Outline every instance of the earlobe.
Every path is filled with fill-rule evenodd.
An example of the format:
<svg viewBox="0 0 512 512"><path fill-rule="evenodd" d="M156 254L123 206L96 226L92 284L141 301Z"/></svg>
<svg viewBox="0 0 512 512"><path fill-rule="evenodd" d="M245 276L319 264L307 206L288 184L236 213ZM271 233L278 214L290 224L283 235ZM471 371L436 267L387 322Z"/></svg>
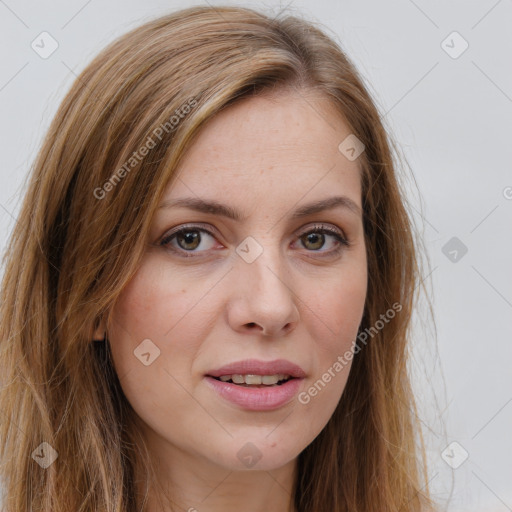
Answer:
<svg viewBox="0 0 512 512"><path fill-rule="evenodd" d="M106 337L106 333L104 330L103 332L98 334L96 332L93 338L93 341L100 342L101 342L105 341Z"/></svg>
<svg viewBox="0 0 512 512"><path fill-rule="evenodd" d="M101 329L98 329L94 332L93 341L99 341L97 342L105 341L106 337L106 331Z"/></svg>
<svg viewBox="0 0 512 512"><path fill-rule="evenodd" d="M93 334L93 341L104 341L106 338L106 327L104 319L103 318L99 321L100 322L96 321L96 327Z"/></svg>

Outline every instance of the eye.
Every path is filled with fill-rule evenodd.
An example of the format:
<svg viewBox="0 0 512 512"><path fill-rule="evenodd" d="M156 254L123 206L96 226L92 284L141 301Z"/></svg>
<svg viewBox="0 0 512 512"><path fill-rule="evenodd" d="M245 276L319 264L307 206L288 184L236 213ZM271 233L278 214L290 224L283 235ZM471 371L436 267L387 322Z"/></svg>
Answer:
<svg viewBox="0 0 512 512"><path fill-rule="evenodd" d="M310 229L298 237L302 245L307 249L311 249L312 252L319 252L322 254L334 255L339 253L344 247L348 247L350 244L341 231L332 227L323 225L316 225L311 229ZM318 250L325 246L326 240L326 235L331 238L331 243L334 243L335 249L322 251Z"/></svg>
<svg viewBox="0 0 512 512"><path fill-rule="evenodd" d="M165 247L174 252L181 253L180 255L187 257L190 256L185 253L196 252L204 252L195 250L203 244L203 249L207 250L212 248L212 244L208 242L208 238L214 238L214 234L209 230L199 226L193 225L195 226L185 226L170 233L161 240L160 245ZM205 244L203 239L206 239Z"/></svg>
<svg viewBox="0 0 512 512"><path fill-rule="evenodd" d="M193 257L195 253L199 253L207 251L213 248L214 233L201 225L187 225L175 230L162 238L159 245L183 257ZM350 244L341 231L332 227L324 225L315 225L313 228L299 235L299 240L304 248L309 249L309 252L314 252L324 255L337 255L344 247L348 247ZM334 249L321 251L330 237L332 246L334 244ZM202 250L197 250L202 246Z"/></svg>

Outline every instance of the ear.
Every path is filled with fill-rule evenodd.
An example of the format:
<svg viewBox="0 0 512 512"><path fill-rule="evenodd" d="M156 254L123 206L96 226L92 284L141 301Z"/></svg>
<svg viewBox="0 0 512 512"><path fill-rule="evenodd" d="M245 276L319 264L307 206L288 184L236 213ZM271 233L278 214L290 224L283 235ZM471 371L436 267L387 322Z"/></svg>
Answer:
<svg viewBox="0 0 512 512"><path fill-rule="evenodd" d="M93 340L96 341L103 341L106 337L106 322L103 316L102 318L96 321L96 325L93 336Z"/></svg>

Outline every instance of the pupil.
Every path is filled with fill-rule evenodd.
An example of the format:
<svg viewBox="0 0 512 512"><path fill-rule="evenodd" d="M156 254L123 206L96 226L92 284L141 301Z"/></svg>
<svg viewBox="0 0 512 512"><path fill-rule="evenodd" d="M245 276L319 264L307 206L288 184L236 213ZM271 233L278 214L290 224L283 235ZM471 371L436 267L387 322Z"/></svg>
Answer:
<svg viewBox="0 0 512 512"><path fill-rule="evenodd" d="M314 249L318 249L322 247L323 245L323 239L324 235L322 233L321 235L313 233L309 233L311 234L306 235L307 242L310 243L310 242L317 246L312 248Z"/></svg>
<svg viewBox="0 0 512 512"><path fill-rule="evenodd" d="M181 233L178 237L178 241L182 247L182 248L187 249L193 249L197 247L199 243L200 239L199 233L196 231L187 231L189 232ZM186 245L188 245L192 244L192 247L184 247L181 243L183 240Z"/></svg>

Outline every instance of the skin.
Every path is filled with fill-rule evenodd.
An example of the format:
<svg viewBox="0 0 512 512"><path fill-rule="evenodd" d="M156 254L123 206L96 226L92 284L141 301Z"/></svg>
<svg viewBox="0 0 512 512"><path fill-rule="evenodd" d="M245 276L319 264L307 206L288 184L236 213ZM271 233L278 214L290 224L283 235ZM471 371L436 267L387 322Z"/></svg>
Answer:
<svg viewBox="0 0 512 512"><path fill-rule="evenodd" d="M296 399L273 411L247 411L223 399L205 383L204 375L210 370L241 359L287 359L301 366L307 375L299 391L307 390L353 345L363 313L367 284L367 266L362 214L340 207L292 220L291 213L304 204L338 195L347 196L361 209L360 171L358 161L349 161L337 147L352 132L328 101L304 90L267 93L224 109L204 127L178 167L179 178L168 185L162 201L190 196L218 200L248 217L241 222L180 207L158 209L154 217L140 269L121 294L113 310L111 324L98 328L98 338L107 331L115 365L124 393L135 410L162 488L169 491L181 510L271 512L293 510L291 498L298 454L322 431L340 399L350 371L351 361L306 405ZM201 243L174 240L167 245L193 257L185 258L159 243L174 227L202 222L215 236L200 231ZM263 247L262 255L248 264L235 250L250 235ZM161 352L147 367L133 353L144 339L151 339ZM236 455L248 441L258 448L261 460L248 469ZM349 247L341 246L333 236L318 234L317 224L335 228L351 242ZM147 508L149 512L179 510L158 502L152 490ZM310 239L301 235L312 232L320 238Z"/></svg>

